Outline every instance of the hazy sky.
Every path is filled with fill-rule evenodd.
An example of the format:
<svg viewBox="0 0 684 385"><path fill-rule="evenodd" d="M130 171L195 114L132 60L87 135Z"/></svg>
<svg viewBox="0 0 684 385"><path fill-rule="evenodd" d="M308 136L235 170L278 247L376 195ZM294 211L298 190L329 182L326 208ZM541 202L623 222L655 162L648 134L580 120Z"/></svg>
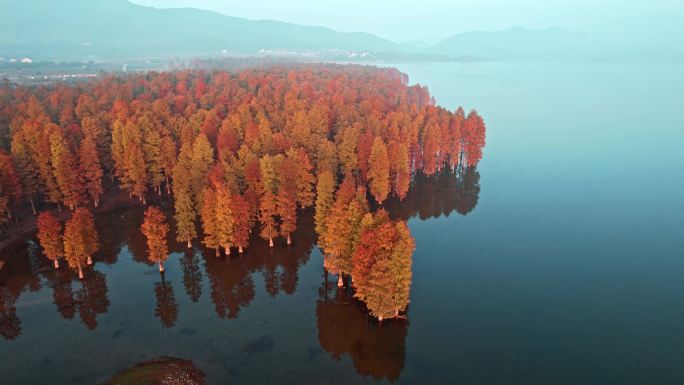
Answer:
<svg viewBox="0 0 684 385"><path fill-rule="evenodd" d="M460 0L246 0L130 0L134 3L158 7L193 7L216 11L224 14L252 19L270 19L309 25L322 25L341 31L360 31L369 32L397 41L422 40L432 42L451 35L472 30L497 30L519 25L534 28L542 28L553 26L572 31L584 32L609 37L621 36L628 37L637 36L641 38L684 36L684 0Z"/></svg>

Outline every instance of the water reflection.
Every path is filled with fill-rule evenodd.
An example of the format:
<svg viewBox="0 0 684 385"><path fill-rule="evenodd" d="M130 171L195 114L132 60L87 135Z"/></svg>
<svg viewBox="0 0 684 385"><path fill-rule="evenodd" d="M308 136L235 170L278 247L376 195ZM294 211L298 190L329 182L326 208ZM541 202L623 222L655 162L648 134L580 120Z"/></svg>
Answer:
<svg viewBox="0 0 684 385"><path fill-rule="evenodd" d="M235 319L254 301L262 281L257 276L263 276L263 292L270 297L295 294L300 286L300 270L308 261L317 240L311 211L301 213L290 247L283 243L273 248L254 234L244 254L217 258L212 251L204 251L198 248L189 250L182 244L170 242L171 252L179 259L177 275L160 275L145 288L150 295L154 294L154 303L130 313L112 315L120 319L132 317L141 324L147 317L167 328L177 327L181 311L189 311L177 296L184 291L195 306L204 306L202 296L212 301L208 310L221 319ZM96 219L103 249L95 257L96 266L103 263L112 266L106 269L88 268L85 280L80 281L71 269L53 269L48 259L44 258L32 237L4 250L1 257L4 264L0 271L0 336L6 340L20 340L22 336L21 307L21 295L26 292L43 292L54 316L84 324L83 330L96 330L102 315L114 308L110 302L125 301L129 295L121 285L108 285L104 271L116 270L130 274L130 259L138 266L149 266L144 238L139 229L143 219L144 206L135 206L115 210L99 215ZM380 323L370 316L365 306L354 298L350 287L339 290L335 281L324 276L316 303L316 322L319 344L336 360L349 356L359 374L376 379L394 381L400 377L405 364L410 311L407 319L386 320ZM427 219L457 212L465 216L477 206L479 191L479 172L474 168L446 169L430 177L420 174L416 175L411 189L404 201L390 200L385 205L392 219L405 220L412 217ZM164 197L154 204L163 207L168 204ZM317 288L321 283L317 280L306 284ZM181 350L188 348L181 339L178 343ZM37 342L46 349L50 341ZM127 251L131 256L127 262Z"/></svg>
<svg viewBox="0 0 684 385"><path fill-rule="evenodd" d="M181 265L183 272L183 281L186 292L189 297L193 302L197 302L201 296L202 292L202 275L200 267L200 255L189 250L186 250L181 261Z"/></svg>
<svg viewBox="0 0 684 385"><path fill-rule="evenodd" d="M43 258L35 258L37 245L33 242L10 245L6 250L3 260L4 264L0 270L0 335L7 340L12 340L18 338L22 332L21 321L17 315L16 304L23 291L27 289L34 292L41 289L41 283L38 274L34 274L40 267L39 263L43 260L47 266L47 259Z"/></svg>
<svg viewBox="0 0 684 385"><path fill-rule="evenodd" d="M404 319L386 320L380 323L368 315L368 311L359 301L355 300L350 292L345 289L338 289L336 282L330 282L325 274L324 284L320 290L320 297L317 301L316 308L316 316L319 342L322 348L338 361L345 355L349 355L358 373L364 376L370 376L378 380L385 378L393 382L398 379L404 367L406 351L405 343L408 332L408 321Z"/></svg>
<svg viewBox="0 0 684 385"><path fill-rule="evenodd" d="M298 273L300 266L307 262L315 241L315 235L311 213L306 213L298 219L297 231L292 236L292 242L290 246L280 245L281 247L271 248L254 233L249 245L244 254L228 258L216 258L212 251L204 251L205 268L209 281L212 302L214 303L217 315L222 318L236 318L240 310L248 306L255 297L255 285L251 274L260 272L264 276L265 290L271 298L277 296L281 291L287 294L293 294L296 290L298 279ZM194 277L198 276L199 272L195 270L190 258L186 256L183 264L188 266L189 270L186 274L188 282ZM186 288L191 296L191 292L186 282Z"/></svg>
<svg viewBox="0 0 684 385"><path fill-rule="evenodd" d="M173 286L165 280L165 275L162 271L161 275L161 282L155 284L154 291L156 299L155 316L159 318L163 326L167 328L170 328L174 326L177 320L179 312L179 308L175 298Z"/></svg>
<svg viewBox="0 0 684 385"><path fill-rule="evenodd" d="M462 215L466 215L473 211L478 202L480 189L480 175L475 166L471 167L460 167L455 170L448 168L443 169L431 177L421 173L416 174L412 185L405 199L401 201L395 198L390 199L385 205L393 219L408 219L416 216L422 220L439 217L443 215L448 216L455 210Z"/></svg>

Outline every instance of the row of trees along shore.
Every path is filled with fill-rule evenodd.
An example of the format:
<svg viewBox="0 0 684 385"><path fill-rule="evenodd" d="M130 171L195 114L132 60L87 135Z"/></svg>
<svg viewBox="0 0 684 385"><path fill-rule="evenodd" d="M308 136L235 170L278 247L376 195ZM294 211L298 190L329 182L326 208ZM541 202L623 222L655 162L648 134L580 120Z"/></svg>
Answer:
<svg viewBox="0 0 684 385"><path fill-rule="evenodd" d="M410 286L410 258L414 245L405 223L392 221L383 210L369 214L369 198L379 206L391 195L403 200L417 171L430 176L444 168L469 168L479 163L485 143L485 124L474 109L466 115L461 107L452 112L436 105L425 87L408 84L407 76L395 70L363 66L321 65L293 65L253 69L235 73L223 71L187 71L109 76L85 83L27 87L4 84L0 89L0 218L6 228L21 220L20 213L65 206L74 211L61 236L61 223L51 214L41 213L38 220L39 238L47 256L57 264L63 255L71 267L80 271L99 247L90 207L100 205L105 184L114 183L144 205L151 194L173 198L176 239L191 247L201 230L203 245L219 253L244 252L254 230L273 247L275 238L282 237L288 245L296 228L299 209L315 207L315 223L321 247L326 256L325 267L335 273L352 275L357 294L378 318L398 315L400 304L381 310L374 306L373 282L390 277L366 280L378 271L393 271L398 287ZM148 240L149 256L162 269L168 253L166 216L155 208L148 208L142 230ZM366 234L373 231L382 237Z"/></svg>

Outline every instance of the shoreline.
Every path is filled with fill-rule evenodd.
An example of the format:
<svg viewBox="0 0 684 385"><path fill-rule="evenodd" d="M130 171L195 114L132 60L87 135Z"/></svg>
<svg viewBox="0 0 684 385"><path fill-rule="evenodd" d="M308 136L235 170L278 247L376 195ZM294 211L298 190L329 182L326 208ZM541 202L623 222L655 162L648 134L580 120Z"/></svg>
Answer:
<svg viewBox="0 0 684 385"><path fill-rule="evenodd" d="M7 248L15 243L20 241L35 232L37 215L33 215L31 208L29 204L24 203L16 212L15 215L19 219L19 223L15 223L14 217L9 223L3 236L4 237L0 242L0 261L4 260L4 252ZM92 203L86 206L94 215L117 209L140 203L136 198L131 198L126 191L121 190L116 182L109 182L104 187L104 192L100 198L100 205L95 208ZM38 214L42 211L50 211L62 224L73 215L71 210L64 208L60 211L56 207L48 208L52 204L45 204L42 210L37 208Z"/></svg>

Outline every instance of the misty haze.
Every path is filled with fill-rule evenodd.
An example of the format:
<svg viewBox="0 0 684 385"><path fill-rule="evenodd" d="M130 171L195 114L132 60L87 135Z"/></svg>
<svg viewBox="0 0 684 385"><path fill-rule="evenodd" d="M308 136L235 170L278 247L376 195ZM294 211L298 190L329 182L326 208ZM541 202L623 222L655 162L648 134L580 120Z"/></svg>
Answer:
<svg viewBox="0 0 684 385"><path fill-rule="evenodd" d="M684 72L684 4L671 0L629 5L617 0L362 1L258 0L240 3L213 0L0 0L0 384L167 384L190 385L247 384L637 384L676 384L684 382L682 321L684 317L684 204L680 196L684 186Z"/></svg>

